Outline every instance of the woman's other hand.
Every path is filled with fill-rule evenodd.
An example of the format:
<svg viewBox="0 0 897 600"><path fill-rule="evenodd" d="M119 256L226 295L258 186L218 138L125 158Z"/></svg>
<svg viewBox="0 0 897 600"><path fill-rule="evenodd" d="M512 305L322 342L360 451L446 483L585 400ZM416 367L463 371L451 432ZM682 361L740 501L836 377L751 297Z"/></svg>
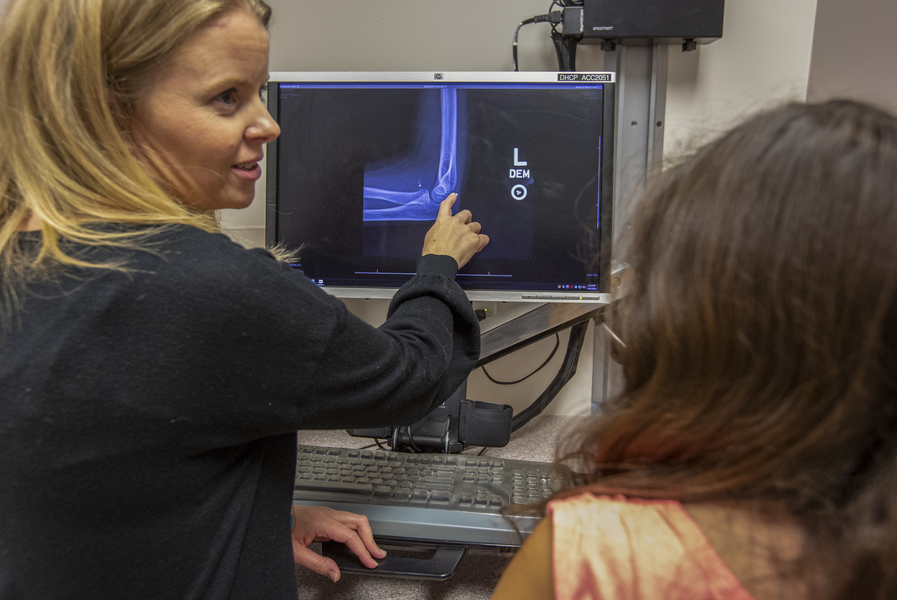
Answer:
<svg viewBox="0 0 897 600"><path fill-rule="evenodd" d="M457 215L452 215L452 207L457 199L457 195L453 193L446 198L441 204L437 218L425 237L422 254L448 255L455 259L460 269L471 259L473 255L483 249L489 241L488 236L480 234L481 224L472 221L472 216L469 210L461 210Z"/></svg>
<svg viewBox="0 0 897 600"><path fill-rule="evenodd" d="M374 541L368 520L365 516L320 506L308 506L294 505L292 509L294 524L291 531L294 562L329 578L336 583L340 577L340 570L332 559L319 555L308 547L314 541L335 541L345 544L361 561L367 568L375 568L378 564L373 557L381 559L386 556L386 552L379 548Z"/></svg>

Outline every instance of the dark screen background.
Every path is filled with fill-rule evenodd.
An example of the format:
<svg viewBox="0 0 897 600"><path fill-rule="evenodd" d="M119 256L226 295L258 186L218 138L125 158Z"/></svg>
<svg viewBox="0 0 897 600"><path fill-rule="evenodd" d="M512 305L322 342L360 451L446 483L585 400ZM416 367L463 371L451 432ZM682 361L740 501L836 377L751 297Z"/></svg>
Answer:
<svg viewBox="0 0 897 600"><path fill-rule="evenodd" d="M467 207L490 237L490 244L462 270L457 279L466 289L553 290L566 285L598 290L599 152L603 128L603 90L599 87L561 89L506 85L491 87L458 87L458 178L456 211ZM422 138L421 128L439 125L423 121L426 95L440 94L438 87L280 88L277 118L282 130L276 153L276 238L291 247L303 246L300 268L311 278L333 286L396 287L412 274L430 221L363 221L364 167L404 153ZM514 185L526 186L526 197L520 201L511 196ZM509 176L512 169L528 169L530 178ZM526 166L514 166L514 148Z"/></svg>

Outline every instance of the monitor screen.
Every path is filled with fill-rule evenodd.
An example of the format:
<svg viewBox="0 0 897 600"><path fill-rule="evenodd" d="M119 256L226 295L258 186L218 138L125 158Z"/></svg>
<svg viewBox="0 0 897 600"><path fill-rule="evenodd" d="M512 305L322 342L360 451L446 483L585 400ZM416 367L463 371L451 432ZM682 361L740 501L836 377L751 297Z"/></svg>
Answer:
<svg viewBox="0 0 897 600"><path fill-rule="evenodd" d="M283 134L267 148L266 241L302 249L294 266L326 290L340 297L388 298L413 275L425 235L436 216L441 201L453 192L458 195L454 210L469 209L491 239L489 245L461 269L456 279L472 300L602 302L608 301L613 190L614 73L331 73L273 73L268 92L268 105Z"/></svg>

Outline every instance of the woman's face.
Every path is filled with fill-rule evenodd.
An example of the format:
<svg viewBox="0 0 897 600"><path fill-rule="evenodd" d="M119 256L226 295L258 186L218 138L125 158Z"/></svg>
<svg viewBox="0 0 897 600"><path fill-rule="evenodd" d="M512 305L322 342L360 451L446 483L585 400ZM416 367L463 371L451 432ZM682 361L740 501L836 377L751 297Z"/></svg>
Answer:
<svg viewBox="0 0 897 600"><path fill-rule="evenodd" d="M268 78L268 37L264 27L248 8L239 7L214 17L191 36L176 50L167 65L154 75L135 106L133 129L133 151L155 179L184 204L200 210L247 207L253 200L255 183L261 176L260 162L263 157L263 144L275 140L280 131L261 98Z"/></svg>

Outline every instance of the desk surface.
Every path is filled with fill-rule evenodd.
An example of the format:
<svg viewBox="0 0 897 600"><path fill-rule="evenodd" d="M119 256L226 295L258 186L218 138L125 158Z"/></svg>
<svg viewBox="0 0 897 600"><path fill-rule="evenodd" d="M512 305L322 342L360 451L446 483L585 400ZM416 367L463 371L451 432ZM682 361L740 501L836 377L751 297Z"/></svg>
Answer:
<svg viewBox="0 0 897 600"><path fill-rule="evenodd" d="M342 573L340 581L335 584L324 577L300 567L296 568L299 600L385 600L487 600L514 553L475 549L469 551L457 568L454 575L445 581L425 581L382 578ZM494 448L487 451L488 456L549 462L553 460L556 442L565 430L578 421L577 417L539 416L512 435L509 444L503 448ZM299 443L312 445L357 448L371 444L369 439L351 437L343 431L299 431ZM320 544L313 544L312 548L320 553Z"/></svg>

